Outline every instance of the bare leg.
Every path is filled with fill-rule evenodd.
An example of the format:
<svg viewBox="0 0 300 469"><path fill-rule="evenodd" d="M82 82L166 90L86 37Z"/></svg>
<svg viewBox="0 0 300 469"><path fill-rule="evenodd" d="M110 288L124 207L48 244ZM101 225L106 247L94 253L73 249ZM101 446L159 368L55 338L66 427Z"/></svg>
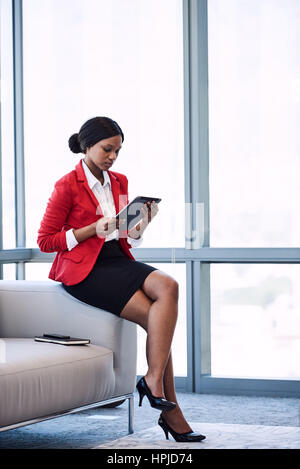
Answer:
<svg viewBox="0 0 300 469"><path fill-rule="evenodd" d="M160 397L164 396L164 375L168 360L175 327L177 319L178 309L177 299L170 293L166 292L163 296L153 302L150 308L148 316L147 335L147 342L146 346L147 350L148 370L145 376L146 381L153 395Z"/></svg>
<svg viewBox="0 0 300 469"><path fill-rule="evenodd" d="M174 374L173 369L172 353L170 349L169 357L165 369L163 379L164 394L166 399L170 401L174 402L178 405L174 410L164 411L163 410L162 414L164 418L167 422L176 432L181 433L192 431L191 427L189 425L184 417L177 399L175 388ZM146 340L146 354L148 363L149 365L148 356L149 358L149 353Z"/></svg>
<svg viewBox="0 0 300 469"><path fill-rule="evenodd" d="M138 290L122 311L121 316L142 326L147 333L146 350L146 354L149 368L147 374L145 375L146 381L153 395L160 397L164 396L178 405L173 411L163 412L164 418L174 430L180 433L191 431L190 427L186 421L182 413L176 397L171 349L171 344L177 319L178 309L178 294L176 285L172 284L171 288L165 288L161 291L158 291L160 286L165 287L164 282L164 277L160 277L156 274L158 278L158 287L154 289L157 294L157 300L151 300L142 290ZM148 286L153 287L153 281L152 284L148 283Z"/></svg>
<svg viewBox="0 0 300 469"><path fill-rule="evenodd" d="M171 349L164 375L164 387L165 395L166 399L176 403L177 404L176 408L170 411L166 412L162 412L163 417L167 422L176 432L181 433L192 431L192 429L189 425L184 417L178 402L177 400L175 388L173 366Z"/></svg>

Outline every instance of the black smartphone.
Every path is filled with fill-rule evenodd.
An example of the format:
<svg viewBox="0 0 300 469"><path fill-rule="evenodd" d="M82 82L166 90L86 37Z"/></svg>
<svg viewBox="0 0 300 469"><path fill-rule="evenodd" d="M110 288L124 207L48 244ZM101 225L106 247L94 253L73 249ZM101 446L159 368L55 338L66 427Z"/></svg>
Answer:
<svg viewBox="0 0 300 469"><path fill-rule="evenodd" d="M53 339L70 339L70 336L57 334L43 334L43 337Z"/></svg>

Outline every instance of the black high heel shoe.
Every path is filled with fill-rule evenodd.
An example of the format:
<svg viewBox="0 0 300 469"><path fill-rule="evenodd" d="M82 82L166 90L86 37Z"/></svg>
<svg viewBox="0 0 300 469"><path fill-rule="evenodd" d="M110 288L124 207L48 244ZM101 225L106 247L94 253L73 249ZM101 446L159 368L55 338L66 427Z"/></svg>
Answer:
<svg viewBox="0 0 300 469"><path fill-rule="evenodd" d="M157 409L166 411L174 409L176 406L176 404L163 398L153 396L149 388L148 387L144 377L142 377L137 384L136 387L139 393L139 406L143 405L142 404L143 397L146 395L149 401L151 406Z"/></svg>
<svg viewBox="0 0 300 469"><path fill-rule="evenodd" d="M166 437L166 439L170 439L168 437L168 433L170 432L176 442L197 442L201 441L206 438L205 436L198 433L192 432L178 433L173 430L163 418L161 413L159 418L158 423L162 428L164 430Z"/></svg>

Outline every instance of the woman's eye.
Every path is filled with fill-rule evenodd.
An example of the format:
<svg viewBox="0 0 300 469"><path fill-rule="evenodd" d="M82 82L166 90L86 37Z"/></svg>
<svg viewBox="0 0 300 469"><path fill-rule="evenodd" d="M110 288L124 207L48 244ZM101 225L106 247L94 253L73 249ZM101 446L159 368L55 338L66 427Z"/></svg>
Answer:
<svg viewBox="0 0 300 469"><path fill-rule="evenodd" d="M109 152L113 149L105 149L106 152ZM118 155L119 151L119 150L117 150L116 152Z"/></svg>

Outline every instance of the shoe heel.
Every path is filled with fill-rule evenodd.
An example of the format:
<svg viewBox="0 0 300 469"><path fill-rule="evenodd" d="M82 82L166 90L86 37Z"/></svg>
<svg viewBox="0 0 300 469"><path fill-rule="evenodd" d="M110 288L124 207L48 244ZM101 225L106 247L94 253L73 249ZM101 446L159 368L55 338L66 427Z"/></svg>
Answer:
<svg viewBox="0 0 300 469"><path fill-rule="evenodd" d="M169 439L168 436L169 431L170 433L176 442L197 442L201 441L206 438L204 435L198 434L193 432L193 431L182 433L178 433L171 428L167 422L163 419L162 415L161 415L158 421L158 423L164 431L166 436L166 439Z"/></svg>
<svg viewBox="0 0 300 469"><path fill-rule="evenodd" d="M162 421L159 421L158 424L160 425L164 432L167 440L169 440L168 433L169 433L167 428L165 426Z"/></svg>
<svg viewBox="0 0 300 469"><path fill-rule="evenodd" d="M139 393L139 406L142 406L142 402L145 395L146 394Z"/></svg>
<svg viewBox="0 0 300 469"><path fill-rule="evenodd" d="M157 409L161 410L165 410L167 411L172 409L176 407L176 403L169 401L162 397L159 397L153 396L146 382L144 377L142 377L137 384L136 387L139 393L140 397L140 401L139 406L141 406L144 395L146 395L148 399L151 406Z"/></svg>

